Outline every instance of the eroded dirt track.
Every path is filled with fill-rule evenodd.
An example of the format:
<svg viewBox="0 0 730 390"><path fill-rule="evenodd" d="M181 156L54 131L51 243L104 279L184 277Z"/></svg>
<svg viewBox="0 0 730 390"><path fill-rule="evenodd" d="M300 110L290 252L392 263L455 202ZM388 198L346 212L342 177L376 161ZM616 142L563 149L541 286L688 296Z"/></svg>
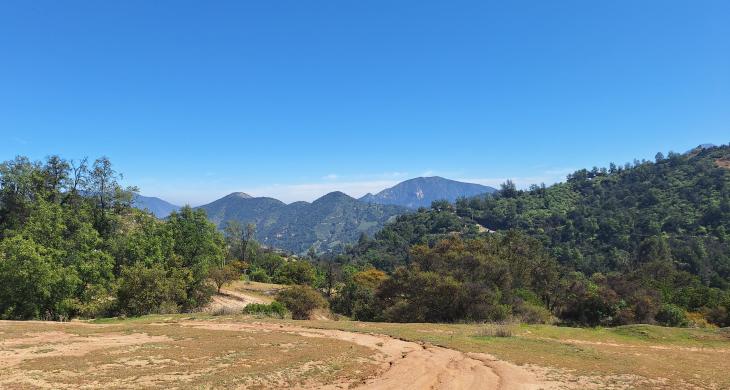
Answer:
<svg viewBox="0 0 730 390"><path fill-rule="evenodd" d="M518 366L497 359L488 354L466 354L455 350L405 341L382 335L357 333L335 330L317 329L267 323L219 323L201 321L184 323L183 325L206 329L283 332L293 333L305 337L316 337L336 339L349 342L375 350L383 366L382 371L378 376L363 383L357 388L382 390L399 389L542 389L559 388L558 384L541 382L530 372ZM325 388L338 388L341 386L325 386Z"/></svg>

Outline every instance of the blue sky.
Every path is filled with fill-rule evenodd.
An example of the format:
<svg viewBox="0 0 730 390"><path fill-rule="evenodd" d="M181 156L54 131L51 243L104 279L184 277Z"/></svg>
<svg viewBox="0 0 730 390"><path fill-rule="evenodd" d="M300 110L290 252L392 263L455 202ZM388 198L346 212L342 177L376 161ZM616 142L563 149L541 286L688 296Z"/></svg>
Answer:
<svg viewBox="0 0 730 390"><path fill-rule="evenodd" d="M4 161L20 154L39 159L53 153L69 158L107 156L143 194L159 196L177 203L201 204L236 190L277 197L285 201L310 200L337 188L356 196L420 175L437 175L495 185L509 177L522 184L559 181L572 169L652 157L658 151L684 151L700 143L730 142L730 1L447 1L139 1L2 1L0 9L0 157Z"/></svg>

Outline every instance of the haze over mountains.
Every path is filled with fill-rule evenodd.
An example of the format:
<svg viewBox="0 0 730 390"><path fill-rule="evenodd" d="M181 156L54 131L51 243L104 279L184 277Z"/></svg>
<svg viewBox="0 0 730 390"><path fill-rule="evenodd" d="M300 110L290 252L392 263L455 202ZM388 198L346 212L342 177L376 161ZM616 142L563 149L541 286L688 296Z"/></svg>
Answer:
<svg viewBox="0 0 730 390"><path fill-rule="evenodd" d="M174 205L166 201L156 197L149 197L136 194L133 199L133 204L136 208L149 211L158 218L165 218L171 213L180 209L180 206Z"/></svg>
<svg viewBox="0 0 730 390"><path fill-rule="evenodd" d="M359 200L338 191L327 194L310 203L301 201L288 204L270 197L254 197L242 192L236 192L197 208L205 210L210 220L222 229L228 221L238 221L243 224L254 223L257 228L256 238L265 245L297 253L305 252L312 248L320 252L335 250L357 240L362 232L371 236L393 217L417 208L430 206L431 201L445 199L452 202L460 197L467 197L494 192L494 188L476 184L459 182L438 177L423 177L409 180L375 194L367 194ZM180 208L159 198L137 195L134 201L137 208L148 210L159 218L164 218Z"/></svg>

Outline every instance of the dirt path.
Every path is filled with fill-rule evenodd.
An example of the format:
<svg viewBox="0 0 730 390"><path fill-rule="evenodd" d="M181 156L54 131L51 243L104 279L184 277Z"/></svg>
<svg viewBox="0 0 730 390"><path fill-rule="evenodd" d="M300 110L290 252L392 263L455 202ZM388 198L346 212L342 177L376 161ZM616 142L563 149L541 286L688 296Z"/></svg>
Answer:
<svg viewBox="0 0 730 390"><path fill-rule="evenodd" d="M226 289L222 289L220 293L213 296L210 303L201 311L208 313L213 313L220 310L224 310L233 313L240 313L246 305L253 303L264 304L270 303L271 300L267 300L261 297L253 295Z"/></svg>
<svg viewBox="0 0 730 390"><path fill-rule="evenodd" d="M266 323L221 323L198 321L179 323L182 325L208 329L255 331L288 332L307 337L318 337L331 338L350 342L373 349L378 352L378 360L382 362L383 373L357 387L363 389L392 390L399 389L539 389L549 389L562 387L557 383L540 382L533 373L521 367L499 360L488 354L466 354L455 350L405 341L381 335L357 333L335 330L318 329Z"/></svg>

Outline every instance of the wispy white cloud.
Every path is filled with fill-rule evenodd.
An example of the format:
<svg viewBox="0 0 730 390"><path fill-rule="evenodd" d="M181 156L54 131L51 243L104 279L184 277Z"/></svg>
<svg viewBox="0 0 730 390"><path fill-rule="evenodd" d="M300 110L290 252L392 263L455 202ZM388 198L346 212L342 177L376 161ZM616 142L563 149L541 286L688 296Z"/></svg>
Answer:
<svg viewBox="0 0 730 390"><path fill-rule="evenodd" d="M340 177L336 174L332 173L327 175L326 175L321 178L324 180L336 180Z"/></svg>

